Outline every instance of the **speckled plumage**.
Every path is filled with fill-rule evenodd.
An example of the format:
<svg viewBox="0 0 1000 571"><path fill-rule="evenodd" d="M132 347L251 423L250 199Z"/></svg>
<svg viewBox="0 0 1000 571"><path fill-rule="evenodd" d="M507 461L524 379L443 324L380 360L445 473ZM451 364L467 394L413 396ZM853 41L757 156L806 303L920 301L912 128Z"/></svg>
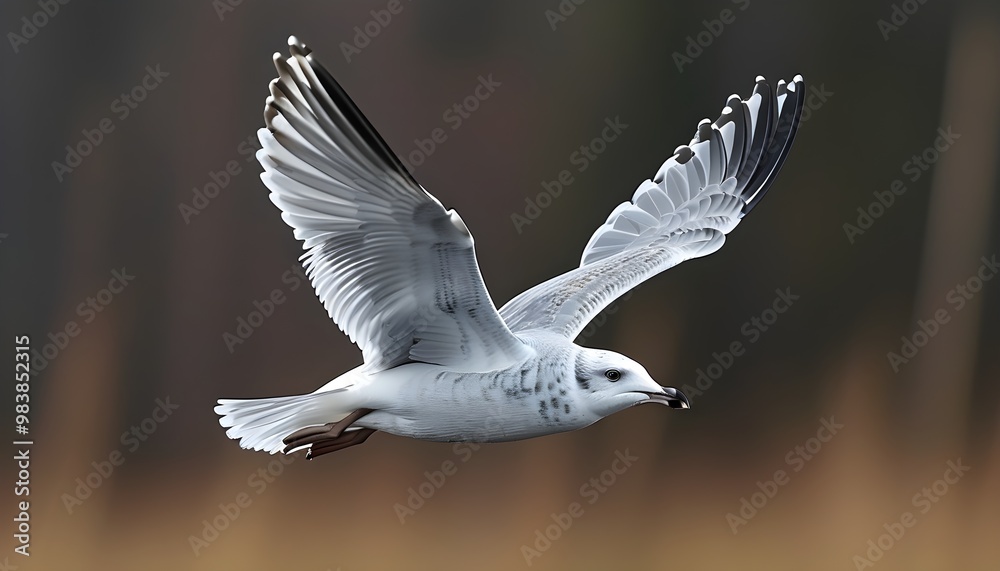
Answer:
<svg viewBox="0 0 1000 571"><path fill-rule="evenodd" d="M493 442L522 439L581 428L628 407L650 401L686 409L687 400L678 390L655 383L641 364L614 352L578 346L572 342L594 316L633 287L676 264L717 251L729 233L766 193L788 153L802 109L804 83L798 75L789 85L779 81L775 95L760 77L748 99L731 96L717 121L702 120L690 144L680 146L651 179L642 182L630 200L618 206L585 246L580 266L525 291L497 311L479 272L472 235L456 211L447 209L415 180L325 68L293 36L288 58L273 57L279 77L271 83L264 114L266 127L258 132L263 147L257 154L271 198L306 250L303 260L309 278L333 321L362 349L365 364L339 376L312 394L256 400L220 400L216 409L227 432L245 448L288 453L307 447L311 457L359 444L376 430L425 440Z"/></svg>

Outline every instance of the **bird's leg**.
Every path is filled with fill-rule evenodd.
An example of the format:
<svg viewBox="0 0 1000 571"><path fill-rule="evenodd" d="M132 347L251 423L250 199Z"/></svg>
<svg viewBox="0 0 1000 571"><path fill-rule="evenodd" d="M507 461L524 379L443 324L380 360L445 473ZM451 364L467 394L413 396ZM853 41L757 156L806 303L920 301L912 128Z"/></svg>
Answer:
<svg viewBox="0 0 1000 571"><path fill-rule="evenodd" d="M321 426L311 426L296 431L290 434L283 439L285 446L283 452L287 454L292 450L304 446L339 438L349 426L362 417L370 413L373 409L362 408L356 410L341 420L335 423L331 423Z"/></svg>
<svg viewBox="0 0 1000 571"><path fill-rule="evenodd" d="M337 451L363 443L372 434L377 431L376 429L366 428L351 430L345 432L338 437L324 440L312 444L307 454L306 458L310 460L321 455Z"/></svg>

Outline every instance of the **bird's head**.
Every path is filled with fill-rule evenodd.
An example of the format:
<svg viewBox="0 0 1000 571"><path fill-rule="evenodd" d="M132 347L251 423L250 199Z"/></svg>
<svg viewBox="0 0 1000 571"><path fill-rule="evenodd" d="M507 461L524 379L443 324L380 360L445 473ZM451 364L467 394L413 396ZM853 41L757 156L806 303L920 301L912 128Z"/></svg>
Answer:
<svg viewBox="0 0 1000 571"><path fill-rule="evenodd" d="M575 360L575 376L583 401L593 414L603 417L639 404L656 403L683 409L690 408L690 403L684 394L672 387L663 387L653 380L641 364L623 355L613 352L599 349L581 348Z"/></svg>

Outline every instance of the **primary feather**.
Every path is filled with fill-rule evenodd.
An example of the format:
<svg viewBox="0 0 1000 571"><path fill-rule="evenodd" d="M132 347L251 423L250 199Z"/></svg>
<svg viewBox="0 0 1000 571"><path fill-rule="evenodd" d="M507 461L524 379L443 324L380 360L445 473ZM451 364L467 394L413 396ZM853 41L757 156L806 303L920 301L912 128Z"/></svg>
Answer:
<svg viewBox="0 0 1000 571"><path fill-rule="evenodd" d="M261 176L285 222L293 227L307 252L302 258L310 280L333 321L362 349L367 371L378 371L409 362L424 362L461 368L475 362L501 367L524 352L521 344L499 317L479 272L472 237L456 211L446 209L414 180L335 80L293 36L289 58L275 54L274 63L280 77L271 82L265 112L266 128L258 132L262 147L256 156L265 169Z"/></svg>
<svg viewBox="0 0 1000 571"><path fill-rule="evenodd" d="M717 121L702 120L690 144L678 147L652 178L641 183L630 201L618 205L586 245L579 267L523 292L503 306L499 312L512 331L548 330L572 339L609 303L649 278L688 259L704 256L720 249L727 235L766 193L781 166L794 137L802 109L805 81L797 75L789 85L780 80L774 96L762 77L758 77L753 93L746 101L735 95L731 96Z"/></svg>

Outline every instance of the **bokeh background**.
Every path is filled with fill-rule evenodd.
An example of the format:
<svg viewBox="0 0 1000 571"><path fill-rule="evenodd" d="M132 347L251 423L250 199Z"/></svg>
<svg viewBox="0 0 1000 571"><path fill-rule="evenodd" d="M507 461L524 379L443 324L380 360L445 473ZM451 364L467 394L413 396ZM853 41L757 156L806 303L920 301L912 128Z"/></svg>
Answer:
<svg viewBox="0 0 1000 571"><path fill-rule="evenodd" d="M959 309L948 296L998 250L997 162L1000 133L1000 9L995 2L897 1L401 2L383 26L388 2L69 2L44 19L40 2L3 1L3 163L0 211L4 360L13 369L14 335L27 334L38 352L72 320L80 329L31 380L31 558L14 554L15 462L1 461L5 558L12 569L522 569L858 569L920 569L1000 569L999 283L989 281ZM360 354L326 317L310 288L282 281L302 251L268 199L250 152L273 71L271 57L293 32L314 49L390 144L404 159L439 126L448 138L414 168L415 176L446 205L458 209L476 237L482 272L498 306L529 286L574 266L593 229L709 117L715 119L729 93L748 94L758 73L772 81L801 72L810 86L809 110L785 167L768 197L713 256L684 264L646 284L586 333L585 344L621 351L640 361L663 385L690 386L736 340L747 348L722 375L693 395L693 411L635 408L577 432L468 450L377 434L364 445L310 462L299 457L287 465L228 441L211 408L216 398L305 393L360 362ZM573 171L574 182L520 232L512 221L563 168ZM244 343L228 347L223 338L277 287L286 297ZM52 167L105 117L115 126L78 166L58 179ZM942 308L951 319L910 360L894 368L888 357ZM444 114L489 75L500 84L456 130ZM581 172L571 156L616 118L628 126ZM860 235L844 232L898 178L907 188ZM141 83L148 66L168 73L124 119L112 102ZM612 467L618 450L638 459L592 502L580 487ZM447 462L458 469L401 523L398 509ZM779 288L800 297L753 341L746 324L772 306ZM77 311L121 269L136 277L99 312ZM194 216L180 210L235 160L229 184ZM925 170L913 171L914 162L948 128L960 136ZM742 505L771 480L778 469L790 476L755 514ZM575 501L584 513L547 543L537 539ZM3 390L2 431L13 436L14 382ZM909 510L917 522L896 540L883 535ZM956 483L938 486L950 460L970 467ZM822 418L844 426L816 451ZM178 406L162 423L151 420L159 398ZM679 67L676 60L700 34L704 47ZM223 513L242 492L250 500L233 520ZM105 477L96 472L116 451L125 460ZM808 461L789 460L799 446L812 446ZM22 18L46 21L32 35ZM121 436L137 425L144 438Z"/></svg>

